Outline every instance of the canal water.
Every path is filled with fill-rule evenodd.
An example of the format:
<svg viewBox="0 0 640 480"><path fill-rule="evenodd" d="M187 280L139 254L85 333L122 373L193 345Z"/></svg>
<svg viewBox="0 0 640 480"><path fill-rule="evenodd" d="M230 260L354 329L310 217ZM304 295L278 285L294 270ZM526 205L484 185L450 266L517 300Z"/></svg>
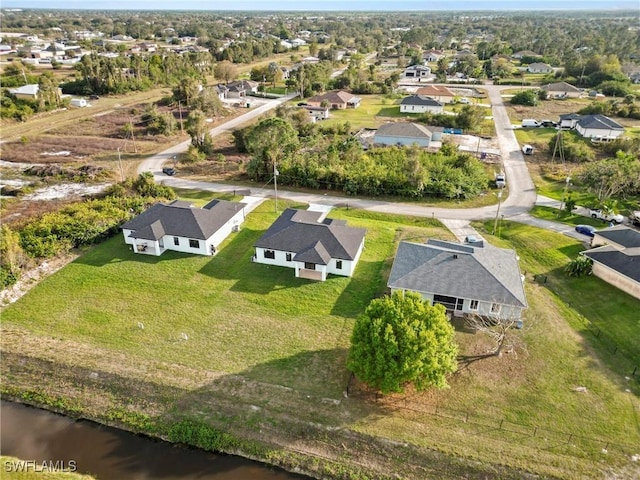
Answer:
<svg viewBox="0 0 640 480"><path fill-rule="evenodd" d="M153 479L170 480L302 480L310 477L293 474L239 457L212 453L173 445L88 421L78 421L43 410L5 401L0 401L0 435L1 454L25 460L22 464L4 464L0 466L3 472L9 469L34 471L34 461L50 471L63 467L82 473L93 475L100 480L149 480Z"/></svg>

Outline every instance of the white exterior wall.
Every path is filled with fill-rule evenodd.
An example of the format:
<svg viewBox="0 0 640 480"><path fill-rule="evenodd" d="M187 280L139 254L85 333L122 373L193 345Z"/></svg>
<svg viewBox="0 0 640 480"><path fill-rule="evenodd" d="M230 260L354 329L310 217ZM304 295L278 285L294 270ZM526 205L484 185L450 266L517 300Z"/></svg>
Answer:
<svg viewBox="0 0 640 480"><path fill-rule="evenodd" d="M588 129L583 128L580 124L576 124L576 129L583 137L588 138L598 137L607 138L616 138L622 135L625 132L622 130L602 129L586 128Z"/></svg>
<svg viewBox="0 0 640 480"><path fill-rule="evenodd" d="M458 310L454 311L454 315L460 316L463 314L475 314L488 317L517 320L521 318L523 308L519 307L501 304L499 312L492 313L491 309L493 302L478 301L478 307L475 311L470 308L472 299L464 299L462 310ZM421 294L424 300L428 300L432 305L434 300L434 293L416 292ZM404 289L391 288L392 292L399 290L401 291Z"/></svg>
<svg viewBox="0 0 640 480"><path fill-rule="evenodd" d="M239 226L243 223L245 216L244 207L234 215L230 220L217 230L215 234L209 238L206 242L206 248L207 254L211 255L211 246L213 246L217 249L222 242L231 234L235 226Z"/></svg>
<svg viewBox="0 0 640 480"><path fill-rule="evenodd" d="M423 112L441 113L443 110L443 106L437 106L417 105L413 105L403 104L399 106L402 113L425 113Z"/></svg>
<svg viewBox="0 0 640 480"><path fill-rule="evenodd" d="M640 300L640 283L637 282L625 276L606 266L596 262L593 262L593 275L599 278L626 293Z"/></svg>

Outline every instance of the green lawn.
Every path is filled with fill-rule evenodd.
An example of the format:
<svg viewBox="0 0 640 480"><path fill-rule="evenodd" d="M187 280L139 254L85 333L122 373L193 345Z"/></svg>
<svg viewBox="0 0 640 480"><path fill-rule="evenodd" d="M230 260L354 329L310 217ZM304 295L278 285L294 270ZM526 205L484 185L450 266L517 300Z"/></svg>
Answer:
<svg viewBox="0 0 640 480"><path fill-rule="evenodd" d="M160 257L134 255L119 236L108 240L44 281L2 312L4 328L25 328L44 340L53 336L126 357L130 362L155 361L189 368L205 376L212 372L237 375L271 385L238 400L240 411L249 405L270 405L260 415L257 425L276 423L276 414L293 411L296 418L338 426L481 462L498 462L546 477L597 478L630 462L617 445L640 445L638 422L640 384L624 379L640 361L639 324L632 312L640 310L640 302L593 277L574 279L564 276L561 268L583 248L581 243L565 236L506 221L502 223L499 239L488 234L493 222L475 225L492 244L515 248L521 260L529 306L523 329L514 333L514 348L504 355L475 362L450 378L450 389L389 398L373 403L355 393L338 406L310 407L315 398L340 398L348 375L345 362L353 322L373 297L383 293L397 243L401 238L420 242L429 237L452 239L452 235L433 220L382 214L344 208L333 210L330 216L367 229L366 246L353 278L331 277L323 284L294 278L293 270L251 263L252 245L276 217L270 200L249 215L240 232L231 235L214 258L167 252ZM215 411L231 428L244 417L230 418L214 403L205 407L205 398L233 402L234 397L212 386L183 397L178 408L182 416L205 419ZM462 355L482 355L489 345L484 336L457 332ZM601 328L604 334L598 339L586 329L586 319ZM535 274L549 277L545 285L530 281ZM275 385L291 387L297 393L284 395ZM607 441L612 442L607 456L601 451ZM586 393L574 392L579 385L588 388ZM578 436L567 442L567 431ZM613 353L613 343L625 354ZM190 199L205 201L195 193Z"/></svg>
<svg viewBox="0 0 640 480"><path fill-rule="evenodd" d="M381 95L362 95L360 106L354 109L334 110L330 111L330 118L322 123L340 123L349 122L355 128L359 128L363 127L370 128L376 128L383 123L391 119L402 118L411 118L413 115L404 114L400 113L400 99L396 99L386 98Z"/></svg>
<svg viewBox="0 0 640 480"><path fill-rule="evenodd" d="M599 219L595 219L572 213L570 214L564 211L560 212L556 208L541 206L534 206L529 212L529 214L537 218L564 223L571 225L577 225L582 224L591 225L600 228L608 225Z"/></svg>
<svg viewBox="0 0 640 480"><path fill-rule="evenodd" d="M295 278L293 270L251 263L252 245L275 218L273 203L268 200L250 215L239 233L232 235L223 245L221 253L213 258L167 251L160 257L136 255L118 236L89 251L56 275L42 282L20 302L7 308L3 315L3 323L27 326L40 335L53 331L70 338L127 353L217 371L240 372L258 364L295 357L298 353L348 347L352 321L386 285L380 274L388 258L393 255L396 230L403 227L402 222L356 218L353 211L337 211L332 215L348 219L350 225L367 227L366 247L353 278L332 277L326 282L318 283ZM313 379L307 376L298 365L283 364L282 370L271 371L266 381L289 384L301 389L320 390L336 395L341 389L344 358L325 358L319 353L317 374ZM411 229L416 225L433 225L433 219L407 220ZM433 229L418 229L422 237ZM144 331L137 328L138 321L144 324ZM190 338L181 342L182 332Z"/></svg>

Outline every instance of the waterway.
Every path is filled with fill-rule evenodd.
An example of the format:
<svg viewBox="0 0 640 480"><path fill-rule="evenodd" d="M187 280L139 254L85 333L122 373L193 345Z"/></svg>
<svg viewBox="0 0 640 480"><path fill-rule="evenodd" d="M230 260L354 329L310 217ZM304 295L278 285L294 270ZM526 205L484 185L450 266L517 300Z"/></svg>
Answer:
<svg viewBox="0 0 640 480"><path fill-rule="evenodd" d="M27 462L22 464L22 468L34 471L33 461L51 471L64 466L79 473L90 474L101 480L148 480L152 479L171 480L301 480L310 478L294 474L239 457L213 453L178 446L84 420L76 420L44 410L6 401L0 401L0 442L2 454L19 458ZM0 467L4 471L15 466L6 464Z"/></svg>

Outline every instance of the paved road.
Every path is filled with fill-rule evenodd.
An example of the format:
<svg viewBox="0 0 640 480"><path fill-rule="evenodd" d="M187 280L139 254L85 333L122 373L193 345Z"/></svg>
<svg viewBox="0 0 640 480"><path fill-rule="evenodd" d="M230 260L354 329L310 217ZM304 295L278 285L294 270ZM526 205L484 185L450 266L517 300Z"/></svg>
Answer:
<svg viewBox="0 0 640 480"><path fill-rule="evenodd" d="M211 137L214 137L234 129L254 119L275 108L281 104L291 100L297 96L297 92L277 99L264 99L262 98L255 100L264 104L228 121L221 125L210 130ZM188 140L173 146L166 150L150 157L142 162L138 168L138 173L149 171L153 173L157 176L161 175L162 166L164 162L169 161L179 154L187 150L192 140ZM198 188L196 187L184 187L187 188ZM170 184L168 181L164 183Z"/></svg>
<svg viewBox="0 0 640 480"><path fill-rule="evenodd" d="M467 223L471 220L477 220L497 218L498 214L508 219L560 232L582 240L587 239L565 224L536 219L527 213L536 203L536 192L501 96L501 90L512 87L485 85L491 103L496 132L508 185L508 195L496 206L465 209L448 209L398 202L390 202L367 199L295 192L279 189L277 197L293 200L297 202L339 206L348 205L352 207L380 212L439 218L461 237L474 233ZM168 177L161 173L162 164L187 149L191 141L185 141L145 160L139 167L138 172L151 171L158 181L173 187L218 192L246 191L247 187L243 186L197 181L175 177ZM295 97L295 94L276 100L270 100L263 105L211 130L211 135L215 136L233 129ZM274 197L273 185L263 188L251 188L251 195L258 197Z"/></svg>

